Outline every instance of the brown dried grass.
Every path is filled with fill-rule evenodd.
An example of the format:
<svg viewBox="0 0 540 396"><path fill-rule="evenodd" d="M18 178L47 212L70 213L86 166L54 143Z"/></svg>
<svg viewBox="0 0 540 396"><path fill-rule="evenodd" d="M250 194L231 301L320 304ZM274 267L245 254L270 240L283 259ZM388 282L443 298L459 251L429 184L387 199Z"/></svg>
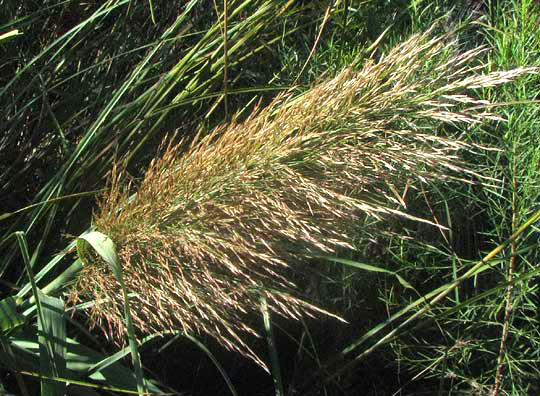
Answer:
<svg viewBox="0 0 540 396"><path fill-rule="evenodd" d="M131 196L121 173L116 174L94 220L95 228L111 237L119 250L125 282L129 290L136 294L131 300L134 322L141 334L174 330L211 335L227 348L238 351L265 366L246 344L245 336L258 334L249 315L258 308L263 295L274 313L291 319L323 312L303 297L296 272L309 272L307 256L333 253L338 248L351 248L351 237L365 216L380 218L389 215L407 216L399 193L406 185L447 178L466 179L474 172L459 161L459 151L472 148L458 140L433 134L438 122L475 124L499 117L481 110L489 104L466 94L467 90L505 83L533 69L520 69L482 74L483 65L471 66L485 49L480 48L460 54L448 36L430 39L429 32L411 38L393 49L377 62L370 61L358 71L347 68L330 80L320 83L298 97L287 94L279 96L267 108L255 110L246 121L221 126L207 136L195 139L186 150L185 144L167 147L162 157L152 163L136 193ZM119 286L107 266L98 262L84 267L72 294L72 300L96 299L90 315L94 324L105 329L116 341L124 338L123 302Z"/></svg>

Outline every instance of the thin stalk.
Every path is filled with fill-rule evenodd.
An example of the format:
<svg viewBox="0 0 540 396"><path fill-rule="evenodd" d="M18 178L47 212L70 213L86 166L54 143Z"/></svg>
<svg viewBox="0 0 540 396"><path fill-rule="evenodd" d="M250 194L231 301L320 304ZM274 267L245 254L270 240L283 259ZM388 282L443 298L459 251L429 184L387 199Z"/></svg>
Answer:
<svg viewBox="0 0 540 396"><path fill-rule="evenodd" d="M35 299L37 313L38 317L38 321L44 326L45 320L39 292L32 270L31 260L30 259L28 245L26 239L26 234L21 231L15 233L21 252L27 273L29 281L31 285L33 295ZM45 339L45 346L48 355L51 359L54 355L54 348L52 344L50 339ZM58 376L58 371L53 360L53 373Z"/></svg>
<svg viewBox="0 0 540 396"><path fill-rule="evenodd" d="M275 388L276 396L285 396L283 384L279 362L277 349L275 344L275 340L273 332L269 309L266 297L262 296L261 299L261 312L262 310L264 324L271 362L271 366L272 376Z"/></svg>
<svg viewBox="0 0 540 396"><path fill-rule="evenodd" d="M117 387L98 384L93 383L74 379L70 378L66 378L57 376L47 376L37 372L21 370L19 373L20 374L37 378L68 383L72 385L78 385L82 387L114 392L122 394L136 395L140 396L147 395L158 395L162 396L173 395L173 393L159 393L141 392L124 389Z"/></svg>
<svg viewBox="0 0 540 396"><path fill-rule="evenodd" d="M295 79L293 84L296 84L302 74L309 63L309 62L314 54L315 51L320 39L325 26L327 21L328 21L332 4L330 3L326 9L323 19L322 23L315 41L309 55L300 71Z"/></svg>
<svg viewBox="0 0 540 396"><path fill-rule="evenodd" d="M513 307L512 298L514 283L512 282L517 260L517 244L515 240L511 244L511 250L512 254L508 266L507 277L508 285L506 295L506 304L504 321L499 352L494 386L492 394L494 396L498 396L502 381L504 365L504 360L507 344L510 324ZM518 186L517 181L517 162L515 153L514 152L513 161L513 186L512 209L512 229L515 229L517 225L518 206L517 197Z"/></svg>

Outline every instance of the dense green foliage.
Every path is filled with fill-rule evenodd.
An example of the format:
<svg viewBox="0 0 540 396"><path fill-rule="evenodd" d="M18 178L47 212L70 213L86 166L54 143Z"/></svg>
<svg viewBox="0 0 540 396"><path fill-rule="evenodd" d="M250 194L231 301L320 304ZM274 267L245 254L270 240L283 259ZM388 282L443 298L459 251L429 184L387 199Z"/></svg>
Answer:
<svg viewBox="0 0 540 396"><path fill-rule="evenodd" d="M523 72L499 76L499 84L477 83L460 107L442 105L435 93L457 81L457 76L540 66L540 8L536 1L358 0L302 1L265 0L105 1L1 1L0 152L0 392L31 395L183 392L187 394L422 394L538 394L540 372L538 306L538 222L540 141L538 123L539 75L533 69L513 82L499 85ZM258 237L282 233L280 241L306 248L318 277L306 272L293 279L306 287L297 298L274 302L268 293L248 315L241 311L246 330L266 335L266 340L242 338L247 349L236 347L210 329L215 318L182 333L166 327L149 335L135 329L129 306L141 290L126 288L134 278L118 268L119 258L143 256L146 235L119 228L133 225L118 222L114 210L144 203L128 197L142 185L162 207L156 217L176 215L147 175L176 167L190 141L207 142L202 158L209 159L215 139L205 136L215 125L228 125L235 113L239 137L253 124L241 124L258 104L262 108L286 89L293 104L309 95L311 84L329 81L349 65L354 70L370 70L368 58L380 63L393 47L433 26L431 36L448 33L455 39L454 50L436 52L409 68L424 78L416 96L372 117L387 116L396 130L420 130L440 145L443 140L458 150L439 154L436 167L426 159L418 173L389 172L370 177L379 190L369 196L369 204L398 212L399 216L365 216L360 222L340 228L327 220L355 210L353 204L331 207L324 202L327 184L312 184L314 210L326 221L301 223L314 234L288 238L295 230L287 216L272 218L273 206L263 218L276 221L274 233L249 217L237 248L220 251L217 241L193 246L210 256L234 265L273 260L264 250L244 251L247 230L257 226ZM293 168L310 177L309 170L347 181L346 196L360 179L361 166L349 173L337 159L337 153L351 154L355 123L343 115L327 121L333 140L326 152L318 134L300 150L291 143ZM260 199L285 191L296 200L297 186L277 171L234 193ZM115 276L102 282L121 286L100 302L99 291L66 307L67 291L81 284L80 273L92 275L87 284L108 271ZM473 51L453 77L439 74L436 86L428 83L433 70L467 50ZM96 315L90 330L84 312L112 302L122 309L117 324ZM348 323L318 313L316 318L301 316L303 298L328 311L339 313ZM98 232L74 239L89 229L99 201L109 216L94 216L99 231L106 229L117 245ZM269 163L281 167L280 151L261 139ZM130 346L121 348L106 337L125 329ZM359 79L359 86L390 86L397 72L372 83ZM258 294L237 286L246 305L256 305ZM271 374L222 346L242 352L268 366ZM419 106L439 106L448 113L431 113L427 123ZM205 280L234 283L236 279L217 271ZM299 261L303 252L293 251L280 266ZM378 158L384 169L384 151L393 149L382 139ZM288 127L307 130L313 126L293 119ZM321 166L308 152L333 158ZM447 173L440 169L451 168L455 154L460 156L459 168ZM172 150L165 150L165 160L151 161L163 155L163 141L171 142ZM269 108L270 118L283 111L275 104ZM245 157L261 154L234 146ZM159 245L151 257L161 257L165 245ZM230 206L243 216L249 206ZM450 117L457 108L466 123ZM99 272L88 271L91 262L99 262ZM392 158L411 148L403 144ZM248 171L265 173L249 162ZM369 103L385 109L383 99ZM299 304L288 313L286 302ZM176 233L180 241L194 236ZM489 107L482 100L503 104ZM212 227L201 221L203 231Z"/></svg>

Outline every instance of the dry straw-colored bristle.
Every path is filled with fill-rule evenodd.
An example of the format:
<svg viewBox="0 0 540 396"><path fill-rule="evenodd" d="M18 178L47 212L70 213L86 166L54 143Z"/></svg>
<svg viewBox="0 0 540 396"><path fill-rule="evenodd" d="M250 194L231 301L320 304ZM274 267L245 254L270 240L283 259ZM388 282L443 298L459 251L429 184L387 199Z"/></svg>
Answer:
<svg viewBox="0 0 540 396"><path fill-rule="evenodd" d="M458 161L459 150L470 148L462 142L433 133L438 122L475 123L497 118L494 114L477 110L488 108L487 103L467 95L467 90L498 85L535 70L527 69L481 74L483 68L477 61L483 48L459 54L449 37L430 38L428 34L414 36L396 47L377 62L371 61L359 70L345 69L334 78L318 84L300 96L281 95L265 108L256 110L247 120L222 126L206 136L195 140L187 149L182 145L168 147L162 157L152 163L134 195L122 183L122 177L117 175L94 220L96 229L110 236L119 250L124 279L132 296L133 320L141 334L174 330L212 335L227 348L238 351L265 365L248 347L245 336L258 334L251 315L257 308L263 295L274 313L291 318L323 312L306 300L297 284L299 272L309 272L307 256L333 253L338 248L351 248L351 239L365 215L380 218L390 215L407 216L399 193L406 185L451 177L461 179L472 173ZM96 263L84 267L73 290L73 300L95 299L99 302L90 309L91 319L118 340L124 338L123 301L118 284L107 266Z"/></svg>

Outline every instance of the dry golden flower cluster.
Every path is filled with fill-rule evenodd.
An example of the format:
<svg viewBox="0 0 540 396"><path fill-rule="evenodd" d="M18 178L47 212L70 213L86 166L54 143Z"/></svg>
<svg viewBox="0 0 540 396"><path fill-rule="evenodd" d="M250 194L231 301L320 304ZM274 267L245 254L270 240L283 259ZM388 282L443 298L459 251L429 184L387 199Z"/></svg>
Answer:
<svg viewBox="0 0 540 396"><path fill-rule="evenodd" d="M251 315L260 305L261 297L265 297L272 312L291 319L323 312L304 297L302 288L297 285L301 272L309 272L307 256L333 253L338 248L351 248L351 238L367 215L382 218L388 215L407 216L400 193L406 185L448 178L467 178L472 172L458 160L459 150L470 148L464 142L434 133L439 123L476 123L498 118L487 110L490 105L467 94L472 89L490 87L507 82L533 69L520 69L482 74L483 67L478 60L484 48L461 53L448 36L433 38L427 33L414 36L390 51L378 61L369 61L359 70L345 69L334 78L320 83L299 96L284 93L263 109L258 109L244 122L234 121L187 145L169 146L161 158L153 162L135 193L122 184L122 175L117 174L94 219L95 228L113 238L119 253L125 282L130 292L133 320L141 334L177 330L191 334L208 333L229 349L238 351L264 365L248 346L245 337L259 333ZM97 299L90 311L92 321L118 340L124 338L123 301L119 286L107 265L98 262L85 266L73 291L74 300Z"/></svg>

